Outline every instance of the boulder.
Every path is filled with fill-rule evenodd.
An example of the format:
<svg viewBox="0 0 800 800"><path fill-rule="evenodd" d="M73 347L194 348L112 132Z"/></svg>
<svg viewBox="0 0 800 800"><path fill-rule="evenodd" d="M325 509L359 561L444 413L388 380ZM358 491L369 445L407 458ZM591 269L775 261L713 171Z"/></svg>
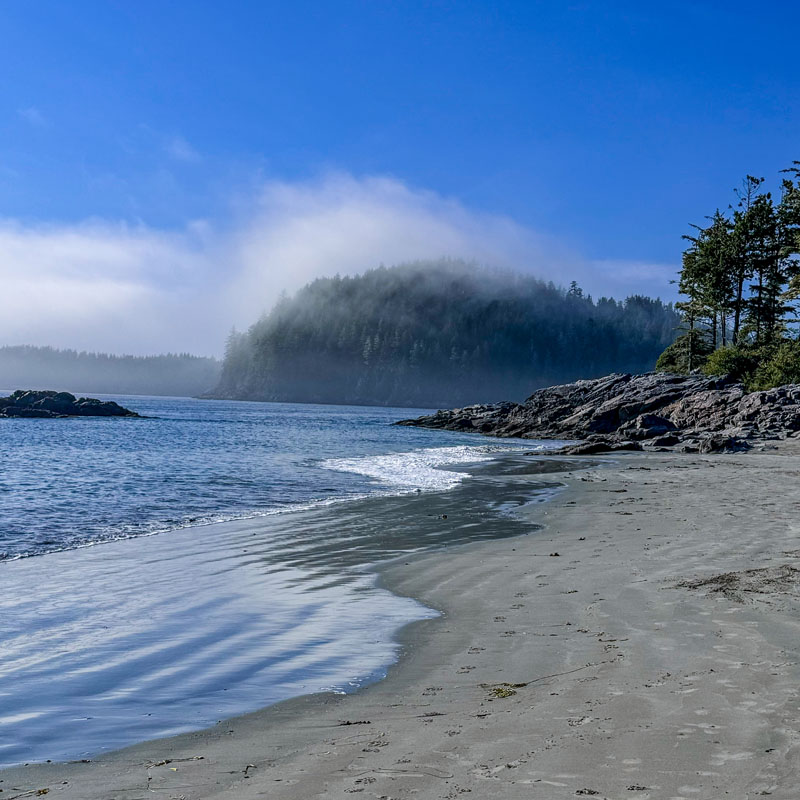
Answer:
<svg viewBox="0 0 800 800"><path fill-rule="evenodd" d="M680 443L680 437L674 434L666 434L668 435L660 436L652 440L648 443L654 447L671 447Z"/></svg>
<svg viewBox="0 0 800 800"><path fill-rule="evenodd" d="M699 452L704 453L728 453L743 452L748 450L752 447L749 443L737 437L708 437L702 441L699 447Z"/></svg>
<svg viewBox="0 0 800 800"><path fill-rule="evenodd" d="M566 455L585 455L623 451L640 451L644 449L640 443L633 441L592 440L563 448L559 452Z"/></svg>
<svg viewBox="0 0 800 800"><path fill-rule="evenodd" d="M53 418L76 416L102 416L139 417L136 413L127 409L112 401L103 401L92 398L78 398L67 392L58 392L50 390L18 390L6 397L0 397L0 417Z"/></svg>

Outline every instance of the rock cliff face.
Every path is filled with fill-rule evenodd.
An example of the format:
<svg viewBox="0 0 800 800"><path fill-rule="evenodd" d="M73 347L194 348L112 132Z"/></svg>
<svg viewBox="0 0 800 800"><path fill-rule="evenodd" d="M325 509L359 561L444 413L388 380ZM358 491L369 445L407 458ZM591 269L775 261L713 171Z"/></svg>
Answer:
<svg viewBox="0 0 800 800"><path fill-rule="evenodd" d="M0 397L0 417L17 417L54 418L76 416L114 416L139 417L136 413L125 408L112 401L102 401L91 398L78 398L67 392L23 390L18 390L6 397Z"/></svg>
<svg viewBox="0 0 800 800"><path fill-rule="evenodd" d="M647 373L642 375L618 374L538 390L522 404L506 403L473 406L447 411L413 420L404 420L396 424L461 431L473 431L493 436L582 440L582 444L568 448L569 452L582 453L664 447L706 452L747 449L751 440L784 438L800 430L800 383L748 394L741 385L725 378Z"/></svg>

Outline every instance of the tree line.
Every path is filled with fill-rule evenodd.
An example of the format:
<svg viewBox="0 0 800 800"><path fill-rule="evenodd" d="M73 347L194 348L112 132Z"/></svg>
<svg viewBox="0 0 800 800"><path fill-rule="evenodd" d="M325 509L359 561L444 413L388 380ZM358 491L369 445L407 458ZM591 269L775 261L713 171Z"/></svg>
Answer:
<svg viewBox="0 0 800 800"><path fill-rule="evenodd" d="M733 202L724 210L717 209L703 225L693 225L691 233L683 236L687 242L677 283L683 300L675 305L682 315L681 335L658 359L656 369L684 373L700 369L709 374L731 374L751 388L764 388L800 380L800 346L796 331L797 311L796 302L800 295L800 163L794 161L791 167L783 171L777 197L765 188L765 179L748 175L734 194Z"/></svg>
<svg viewBox="0 0 800 800"><path fill-rule="evenodd" d="M208 391L218 383L221 365L218 359L191 355L187 353L150 356L121 355L22 345L0 347L0 389L7 391L38 388L63 390L75 393L124 394L174 396L195 396Z"/></svg>
<svg viewBox="0 0 800 800"><path fill-rule="evenodd" d="M232 332L228 338L220 383L212 396L242 399L438 407L507 399L520 400L541 386L618 371L644 371L673 338L678 318L671 305L639 295L620 301L604 297L592 299L574 281L567 289L526 275L478 267L461 261L445 260L378 268L357 276L324 278L312 282L292 297L284 297L245 333Z"/></svg>

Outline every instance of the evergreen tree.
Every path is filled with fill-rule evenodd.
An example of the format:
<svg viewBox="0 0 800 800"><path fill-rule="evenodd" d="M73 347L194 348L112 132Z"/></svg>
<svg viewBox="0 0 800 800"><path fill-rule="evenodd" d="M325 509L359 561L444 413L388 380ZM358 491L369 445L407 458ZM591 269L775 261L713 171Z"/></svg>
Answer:
<svg viewBox="0 0 800 800"><path fill-rule="evenodd" d="M682 314L682 326L685 332L659 359L656 368L689 371L702 366L709 374L732 373L752 386L761 386L779 376L794 374L788 363L800 349L786 344L795 341L796 333L791 324L797 320L793 303L800 298L800 186L794 182L800 175L800 162L795 162L788 171L795 177L782 179L780 200L776 205L770 192L761 190L764 179L748 175L736 193L738 203L729 217L717 210L706 227L694 226L696 233L683 237L691 243L684 253L678 283L679 292L686 298L675 305ZM732 338L728 338L728 320L733 316Z"/></svg>
<svg viewBox="0 0 800 800"><path fill-rule="evenodd" d="M435 406L454 405L506 398L521 399L540 386L618 371L643 371L672 339L678 320L671 306L649 298L632 297L623 302L587 297L576 283L567 290L529 276L476 267L459 261L423 262L369 271L360 276L316 280L290 298L285 298L241 336L231 336L217 396L273 400Z"/></svg>
<svg viewBox="0 0 800 800"><path fill-rule="evenodd" d="M764 179L748 175L743 181L741 189L734 190L739 201L733 216L732 226L733 238L732 242L733 256L733 281L735 286L733 340L734 344L738 344L746 303L745 292L746 282L752 278L753 267L751 255L752 229L752 209L758 190Z"/></svg>
<svg viewBox="0 0 800 800"><path fill-rule="evenodd" d="M703 320L706 309L703 297L703 279L702 264L699 252L698 239L693 237L683 237L692 242L691 246L684 252L682 260L683 266L678 284L679 292L687 297L687 300L678 302L674 305L683 315L683 326L685 333L679 340L685 348L686 371L691 372L699 365L698 356L704 349L699 341L706 337L698 326Z"/></svg>

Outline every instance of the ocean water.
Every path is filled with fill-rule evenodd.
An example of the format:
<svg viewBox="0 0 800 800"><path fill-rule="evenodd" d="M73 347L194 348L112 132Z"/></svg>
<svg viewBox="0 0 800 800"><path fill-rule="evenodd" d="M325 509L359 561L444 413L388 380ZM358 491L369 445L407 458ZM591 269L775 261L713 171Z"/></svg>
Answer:
<svg viewBox="0 0 800 800"><path fill-rule="evenodd" d="M183 398L113 397L148 419L82 418L63 420L4 420L0 430L0 496L3 502L0 530L0 560L38 554L97 542L264 514L399 488L446 488L459 478L434 470L436 443L448 449L444 455L456 461L475 452L475 437L392 427L396 419L423 414L425 410L195 400ZM381 466L368 475L359 471L357 459L381 456ZM410 466L404 454L423 449L431 453ZM334 460L341 470L328 468L327 461ZM458 444L468 448L461 452L451 449Z"/></svg>
<svg viewBox="0 0 800 800"><path fill-rule="evenodd" d="M413 600L395 596L377 584L373 566L387 559L433 547L528 531L507 513L521 504L546 497L551 484L517 483L486 468L499 457L534 448L538 443L497 441L467 435L394 427L389 423L425 410L114 397L147 419L2 420L0 429L0 766L38 760L83 758L135 742L194 729L300 694L324 690L347 692L381 676L398 655L394 635L401 625L436 614ZM459 517L444 525L436 505L446 508L460 491Z"/></svg>

